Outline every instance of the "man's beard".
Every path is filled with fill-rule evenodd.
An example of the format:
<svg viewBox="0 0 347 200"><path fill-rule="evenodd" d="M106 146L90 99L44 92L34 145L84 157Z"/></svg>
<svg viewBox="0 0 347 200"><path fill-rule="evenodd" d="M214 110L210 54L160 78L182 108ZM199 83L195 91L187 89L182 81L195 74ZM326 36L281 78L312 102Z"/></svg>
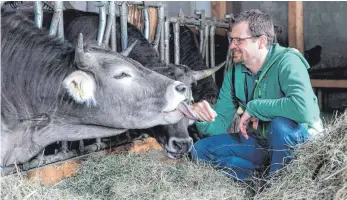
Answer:
<svg viewBox="0 0 347 200"><path fill-rule="evenodd" d="M243 57L243 53L240 51L236 51L237 55L238 56L233 55L235 54L235 51L233 51L232 54L232 58L234 63L243 63L244 61Z"/></svg>

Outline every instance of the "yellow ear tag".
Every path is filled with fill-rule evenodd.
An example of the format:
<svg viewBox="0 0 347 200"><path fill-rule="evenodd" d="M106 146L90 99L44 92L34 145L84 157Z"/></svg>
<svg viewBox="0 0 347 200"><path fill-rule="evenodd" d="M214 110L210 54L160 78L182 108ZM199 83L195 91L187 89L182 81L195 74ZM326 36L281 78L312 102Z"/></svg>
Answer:
<svg viewBox="0 0 347 200"><path fill-rule="evenodd" d="M79 95L82 100L84 95L84 94L82 90L79 90Z"/></svg>

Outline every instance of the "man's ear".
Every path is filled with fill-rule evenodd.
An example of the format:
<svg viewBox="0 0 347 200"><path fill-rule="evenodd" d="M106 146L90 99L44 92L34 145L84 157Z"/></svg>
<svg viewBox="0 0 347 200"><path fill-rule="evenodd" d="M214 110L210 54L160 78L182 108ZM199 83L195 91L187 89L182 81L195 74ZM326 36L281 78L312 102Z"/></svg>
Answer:
<svg viewBox="0 0 347 200"><path fill-rule="evenodd" d="M259 49L267 48L267 42L268 44L267 37L265 35L261 35L259 38Z"/></svg>
<svg viewBox="0 0 347 200"><path fill-rule="evenodd" d="M96 86L95 82L94 77L90 75L85 72L78 70L79 71L75 71L65 78L63 82L63 86L68 92L76 102L81 104L85 103L89 106L90 105L96 105L96 101L94 95Z"/></svg>

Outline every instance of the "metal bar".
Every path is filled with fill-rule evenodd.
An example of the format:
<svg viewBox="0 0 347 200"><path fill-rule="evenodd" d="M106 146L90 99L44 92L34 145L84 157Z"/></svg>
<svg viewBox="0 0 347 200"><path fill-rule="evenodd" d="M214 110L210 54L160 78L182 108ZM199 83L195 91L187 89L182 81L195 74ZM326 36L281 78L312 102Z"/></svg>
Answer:
<svg viewBox="0 0 347 200"><path fill-rule="evenodd" d="M159 7L163 5L163 3L158 1L159 2L151 1L127 1L127 4L130 5L138 5L148 7Z"/></svg>
<svg viewBox="0 0 347 200"><path fill-rule="evenodd" d="M161 30L160 39L160 57L161 61L165 61L165 47L164 49L165 45L165 41L164 43L165 39L165 32L164 27L162 31Z"/></svg>
<svg viewBox="0 0 347 200"><path fill-rule="evenodd" d="M169 46L170 32L170 24L169 20L166 20L164 24L164 37L165 35L164 41L165 57L165 63L168 64L170 63L170 55L169 50L170 50Z"/></svg>
<svg viewBox="0 0 347 200"><path fill-rule="evenodd" d="M114 11L114 17L112 18L113 24L111 34L111 47L112 51L116 52L117 50L117 44L116 29L117 26L116 21L116 8L118 7L116 3L117 2L111 2L113 1L109 2L112 4L113 3L115 8Z"/></svg>
<svg viewBox="0 0 347 200"><path fill-rule="evenodd" d="M144 33L143 33L145 38L148 40L149 40L149 25L150 27L149 20L149 16L148 9L146 6L144 9L143 7L144 22Z"/></svg>
<svg viewBox="0 0 347 200"><path fill-rule="evenodd" d="M36 26L40 29L42 28L42 19L43 21L42 17L43 13L42 2L40 1L35 1L34 4L35 8L34 6L35 12L35 22Z"/></svg>
<svg viewBox="0 0 347 200"><path fill-rule="evenodd" d="M110 2L109 5L109 11L107 20L107 24L104 38L104 42L103 43L106 48L109 44L111 32L113 25L114 27L114 22L113 18L115 18L115 4L112 2Z"/></svg>
<svg viewBox="0 0 347 200"><path fill-rule="evenodd" d="M226 58L226 62L223 76L224 78L227 72L229 67L231 67L232 62L231 53L232 55L232 51L229 47L228 49Z"/></svg>
<svg viewBox="0 0 347 200"><path fill-rule="evenodd" d="M199 19L195 19L187 18L185 17L182 21L181 19L181 24L192 25L196 26L200 26L201 22L201 20ZM218 21L214 22L208 19L205 19L207 24L212 25L214 25L219 28L224 28L229 29L229 24L227 23ZM174 23L180 20L175 17L170 17L170 22Z"/></svg>
<svg viewBox="0 0 347 200"><path fill-rule="evenodd" d="M200 54L202 54L203 50L204 36L204 29L203 31L200 27L199 31L200 33L200 47L199 45Z"/></svg>
<svg viewBox="0 0 347 200"><path fill-rule="evenodd" d="M68 141L61 141L62 147L62 152L65 153L69 151L68 146Z"/></svg>
<svg viewBox="0 0 347 200"><path fill-rule="evenodd" d="M158 52L159 39L161 38L161 33L163 29L164 22L164 18L165 12L164 14L165 9L164 11L164 6L162 6L158 8L158 23L157 25L155 38L153 44L154 49Z"/></svg>
<svg viewBox="0 0 347 200"><path fill-rule="evenodd" d="M98 46L101 46L103 40L104 32L105 34L106 20L106 9L104 5L103 4L99 6L99 26L98 31L97 42Z"/></svg>
<svg viewBox="0 0 347 200"><path fill-rule="evenodd" d="M58 29L57 35L58 39L59 39L63 41L64 39L64 30L63 15L63 11L59 13L59 16L60 20L59 18Z"/></svg>
<svg viewBox="0 0 347 200"><path fill-rule="evenodd" d="M215 66L215 32L216 28L214 25L210 27L210 61L211 59L210 68L216 67ZM215 82L215 76L214 72L212 76L214 80Z"/></svg>
<svg viewBox="0 0 347 200"><path fill-rule="evenodd" d="M177 23L174 23L174 63L177 65L179 65L180 61L180 34L179 36L180 30L180 26L179 22L175 22Z"/></svg>
<svg viewBox="0 0 347 200"><path fill-rule="evenodd" d="M203 54L205 55L205 62L207 67L209 67L210 66L209 61L209 27L207 24L205 27L205 33L204 52Z"/></svg>
<svg viewBox="0 0 347 200"><path fill-rule="evenodd" d="M101 138L96 138L96 144L97 146L101 146Z"/></svg>
<svg viewBox="0 0 347 200"><path fill-rule="evenodd" d="M79 142L79 150L80 152L84 152L84 142L85 141L81 140Z"/></svg>
<svg viewBox="0 0 347 200"><path fill-rule="evenodd" d="M56 36L57 34L60 17L61 16L60 13L63 12L62 9L62 2L60 1L56 1L54 7L54 12L51 23L49 33L50 36Z"/></svg>
<svg viewBox="0 0 347 200"><path fill-rule="evenodd" d="M127 47L128 40L127 27L127 6L125 2L124 1L121 5L121 10L120 8L121 16L120 14L121 26L121 39L122 51L124 51Z"/></svg>

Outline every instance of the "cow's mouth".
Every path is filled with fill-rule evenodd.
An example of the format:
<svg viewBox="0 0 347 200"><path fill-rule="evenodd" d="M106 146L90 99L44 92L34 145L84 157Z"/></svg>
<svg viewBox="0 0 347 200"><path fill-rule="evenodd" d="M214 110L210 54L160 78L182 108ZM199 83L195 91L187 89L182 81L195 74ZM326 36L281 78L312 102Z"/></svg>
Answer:
<svg viewBox="0 0 347 200"><path fill-rule="evenodd" d="M171 152L167 150L166 149L167 156L171 159L177 159L182 158L184 154L182 153L177 153Z"/></svg>
<svg viewBox="0 0 347 200"><path fill-rule="evenodd" d="M164 112L171 115L182 115L182 114L189 119L193 120L197 120L197 118L194 113L191 109L189 105L184 101L180 102L182 103L179 103L177 107L175 107L177 108L171 111L167 112Z"/></svg>
<svg viewBox="0 0 347 200"><path fill-rule="evenodd" d="M179 104L176 109L185 115L185 117L187 117L189 119L193 120L197 120L197 118L195 114L191 109L189 105L185 102L184 101L180 103Z"/></svg>

